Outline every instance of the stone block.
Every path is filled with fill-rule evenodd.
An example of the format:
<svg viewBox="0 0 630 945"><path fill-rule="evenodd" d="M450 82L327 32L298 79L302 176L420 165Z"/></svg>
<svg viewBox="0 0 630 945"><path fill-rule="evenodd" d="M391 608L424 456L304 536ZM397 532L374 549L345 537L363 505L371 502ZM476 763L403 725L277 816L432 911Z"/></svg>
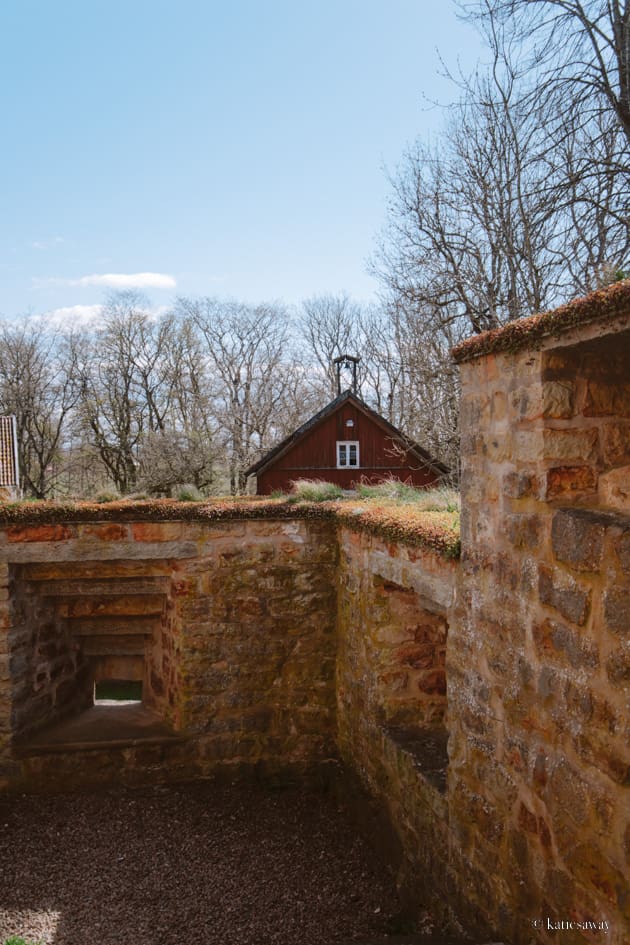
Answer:
<svg viewBox="0 0 630 945"><path fill-rule="evenodd" d="M118 523L88 523L79 526L79 537L92 538L101 541L126 541L129 537L129 525Z"/></svg>
<svg viewBox="0 0 630 945"><path fill-rule="evenodd" d="M629 905L626 898L628 885L627 879L606 857L594 843L580 843L571 851L570 866L572 875L589 889L593 889L604 897L609 903L616 905L625 902L626 918L630 918L630 911L626 911Z"/></svg>
<svg viewBox="0 0 630 945"><path fill-rule="evenodd" d="M539 568L539 582L538 589L541 602L555 609L568 620L580 626L584 625L590 609L591 595L591 590L581 586L570 576L558 571L553 571L542 564Z"/></svg>
<svg viewBox="0 0 630 945"><path fill-rule="evenodd" d="M570 510L560 510L554 514L552 522L552 549L557 560L571 565L574 569L582 571L599 571L602 562L604 538L606 528L609 523L605 516L601 516L586 510L572 509Z"/></svg>
<svg viewBox="0 0 630 945"><path fill-rule="evenodd" d="M606 670L609 681L616 686L627 686L630 681L630 649L623 649L619 648L610 655L606 662Z"/></svg>
<svg viewBox="0 0 630 945"><path fill-rule="evenodd" d="M511 415L517 422L522 421L529 421L535 419L541 415L543 409L541 393L538 383L527 386L521 386L514 388L510 391L509 400L511 411Z"/></svg>
<svg viewBox="0 0 630 945"><path fill-rule="evenodd" d="M183 537L188 537L184 535L185 523L179 522L140 522L132 524L131 528L132 540L140 542L159 542L176 541Z"/></svg>
<svg viewBox="0 0 630 945"><path fill-rule="evenodd" d="M630 528L623 532L623 534L619 536L615 543L615 549L616 555L621 565L622 570L625 574L630 576Z"/></svg>
<svg viewBox="0 0 630 945"><path fill-rule="evenodd" d="M607 471L599 476L598 485L599 504L630 513L630 464Z"/></svg>
<svg viewBox="0 0 630 945"><path fill-rule="evenodd" d="M550 419L567 419L573 416L573 409L575 390L575 384L567 379L562 381L548 381L543 383L542 388L542 395L543 417Z"/></svg>
<svg viewBox="0 0 630 945"><path fill-rule="evenodd" d="M61 524L45 525L9 526L6 530L6 538L9 543L38 542L64 541L73 538L75 534L75 529L73 526Z"/></svg>
<svg viewBox="0 0 630 945"><path fill-rule="evenodd" d="M593 461L597 457L598 432L597 428L587 429L566 429L562 430L548 429L543 430L544 454L546 459L572 461L579 460L583 462Z"/></svg>
<svg viewBox="0 0 630 945"><path fill-rule="evenodd" d="M567 664L577 669L592 669L599 665L598 647L591 641L583 638L577 633L563 624L553 620L547 619L540 623L535 623L532 627L532 634L539 658L543 660L550 659L554 661Z"/></svg>
<svg viewBox="0 0 630 945"><path fill-rule="evenodd" d="M545 795L551 810L562 817L568 816L578 825L584 825L587 819L589 807L589 790L588 786L575 769L565 760L561 760L553 769Z"/></svg>
<svg viewBox="0 0 630 945"><path fill-rule="evenodd" d="M502 485L503 493L510 498L522 498L529 497L535 494L537 490L538 483L535 475L531 473L513 471L504 476Z"/></svg>
<svg viewBox="0 0 630 945"><path fill-rule="evenodd" d="M58 614L64 618L77 619L84 617L133 616L150 616L162 613L165 605L165 596L158 594L123 594L118 596L109 595L80 598L59 599L57 610Z"/></svg>
<svg viewBox="0 0 630 945"><path fill-rule="evenodd" d="M422 673L417 682L417 687L420 692L429 695L435 695L444 696L446 693L446 675L444 669L436 669L429 672Z"/></svg>
<svg viewBox="0 0 630 945"><path fill-rule="evenodd" d="M625 639L630 639L630 585L609 587L604 594L604 616L607 629L611 632Z"/></svg>
<svg viewBox="0 0 630 945"><path fill-rule="evenodd" d="M578 466L556 466L547 470L546 479L546 498L552 500L569 494L590 494L596 492L598 481L597 472L593 466L585 465Z"/></svg>
<svg viewBox="0 0 630 945"><path fill-rule="evenodd" d="M602 451L605 462L611 466L626 465L630 463L630 421L615 420L605 423L602 428Z"/></svg>
<svg viewBox="0 0 630 945"><path fill-rule="evenodd" d="M539 548L541 541L543 523L540 515L530 514L527 515L523 514L509 515L505 515L505 526L508 539L516 548Z"/></svg>
<svg viewBox="0 0 630 945"><path fill-rule="evenodd" d="M513 441L512 458L516 461L529 464L537 462L545 457L544 448L544 438L538 430L528 431L519 431L514 434Z"/></svg>
<svg viewBox="0 0 630 945"><path fill-rule="evenodd" d="M606 378L604 371L602 377L589 379L587 385L585 403L583 412L585 416L607 416L630 417L630 384L621 382L616 379L613 380Z"/></svg>

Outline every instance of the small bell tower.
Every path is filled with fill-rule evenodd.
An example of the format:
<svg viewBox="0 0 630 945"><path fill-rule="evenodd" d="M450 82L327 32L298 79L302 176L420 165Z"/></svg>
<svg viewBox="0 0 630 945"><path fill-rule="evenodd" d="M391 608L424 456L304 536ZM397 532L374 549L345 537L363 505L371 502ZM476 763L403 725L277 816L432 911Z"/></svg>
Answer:
<svg viewBox="0 0 630 945"><path fill-rule="evenodd" d="M338 397L341 393L341 374L342 370L352 370L352 385L351 387L352 393L358 396L358 380L357 373L358 365L361 359L360 356L355 356L343 354L333 360L336 367L337 383L337 391Z"/></svg>

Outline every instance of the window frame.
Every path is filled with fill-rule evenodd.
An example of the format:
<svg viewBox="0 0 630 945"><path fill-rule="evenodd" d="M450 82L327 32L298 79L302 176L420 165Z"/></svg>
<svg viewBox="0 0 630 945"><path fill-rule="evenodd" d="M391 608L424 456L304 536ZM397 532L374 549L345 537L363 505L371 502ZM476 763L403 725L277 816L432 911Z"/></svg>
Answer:
<svg viewBox="0 0 630 945"><path fill-rule="evenodd" d="M358 440L336 440L336 465L338 469L355 469L360 468L360 449ZM356 450L356 463L350 463L350 449L353 445ZM341 459L342 448L345 452L346 462L342 464Z"/></svg>

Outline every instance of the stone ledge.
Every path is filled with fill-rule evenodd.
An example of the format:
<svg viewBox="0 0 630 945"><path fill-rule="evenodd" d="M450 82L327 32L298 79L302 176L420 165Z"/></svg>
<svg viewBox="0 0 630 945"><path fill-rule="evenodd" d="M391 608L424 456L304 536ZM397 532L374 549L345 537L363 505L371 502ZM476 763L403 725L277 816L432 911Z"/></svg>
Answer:
<svg viewBox="0 0 630 945"><path fill-rule="evenodd" d="M388 540L429 549L446 558L458 558L460 551L459 525L457 515L448 511L417 510L410 504L377 505L366 501L349 502L293 503L256 497L248 499L210 501L201 503L185 503L167 500L110 503L103 505L92 503L0 503L0 526L15 536L10 543L0 534L0 560L16 563L67 559L67 548L76 557L73 542L79 547L81 560L111 560L117 558L189 558L199 556L198 533L186 541L186 529L182 527L180 539L173 539L173 524L196 523L216 527L227 523L232 527L245 521L261 523L261 529L270 529L275 521L339 524L357 532L366 532ZM144 524L144 530L137 533L138 537L120 541L117 533L103 537L94 531L95 522Z"/></svg>
<svg viewBox="0 0 630 945"><path fill-rule="evenodd" d="M63 754L82 751L161 744L187 740L187 736L173 732L159 716L143 705L134 703L111 706L93 706L79 715L57 723L32 735L25 741L14 746L14 756L22 758L54 754Z"/></svg>
<svg viewBox="0 0 630 945"><path fill-rule="evenodd" d="M447 749L448 733L447 729L428 729L393 727L387 727L384 732L399 749L411 756L414 767L422 778L441 795L446 795L448 759Z"/></svg>

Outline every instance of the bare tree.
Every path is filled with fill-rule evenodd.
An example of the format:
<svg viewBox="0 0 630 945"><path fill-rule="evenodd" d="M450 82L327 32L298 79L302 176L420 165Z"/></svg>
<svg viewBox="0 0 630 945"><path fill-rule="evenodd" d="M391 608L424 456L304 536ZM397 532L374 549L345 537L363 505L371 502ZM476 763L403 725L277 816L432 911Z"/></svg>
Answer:
<svg viewBox="0 0 630 945"><path fill-rule="evenodd" d="M196 300L182 299L178 301L178 311L191 320L205 341L205 353L210 381L210 397L211 409L218 429L217 438L222 439L232 495L246 491L246 468L278 439L285 427L283 420L289 403L300 404L300 375L289 350L288 313L278 305L260 305L252 307L235 302L223 302L209 297Z"/></svg>
<svg viewBox="0 0 630 945"><path fill-rule="evenodd" d="M169 336L168 327L153 324L144 297L134 292L121 292L109 297L103 309L103 321L94 338L86 339L81 369L82 392L81 418L91 444L97 451L112 481L122 494L136 488L138 477L138 450L144 431L164 429L164 417L169 398L164 389L166 382L161 366L164 346Z"/></svg>
<svg viewBox="0 0 630 945"><path fill-rule="evenodd" d="M300 332L306 343L306 355L314 369L313 376L313 388L323 401L334 398L337 394L337 377L334 359L343 354L358 354L360 345L360 308L346 293L314 296L304 301L298 324Z"/></svg>
<svg viewBox="0 0 630 945"><path fill-rule="evenodd" d="M434 328L459 322L464 331L479 332L556 303L570 294L594 287L605 270L623 270L630 243L630 227L628 218L630 149L624 134L605 108L594 106L588 119L578 110L561 108L553 82L546 93L538 87L538 73L531 74L528 51L524 58L512 32L499 15L487 10L512 8L514 3L483 3L491 61L488 71L463 80L463 95L438 146L431 149L421 144L408 153L394 178L388 225L373 267L395 299L415 308Z"/></svg>
<svg viewBox="0 0 630 945"><path fill-rule="evenodd" d="M66 473L63 450L70 415L78 400L80 391L78 375L76 337L49 331L41 322L31 319L21 323L3 324L0 328L0 412L15 415L17 422L18 452L22 488L29 495L40 498L49 497Z"/></svg>
<svg viewBox="0 0 630 945"><path fill-rule="evenodd" d="M608 110L595 106L587 120L579 111L558 108L558 84L537 95L528 57L523 57L514 34L497 14L485 21L491 57L490 69L461 80L462 95L440 140L432 147L419 143L407 153L393 179L388 221L371 268L383 284L383 299L398 330L402 377L397 389L405 395L403 425L450 465L456 458L457 384L447 352L465 335L494 328L514 318L547 308L578 292L587 291L624 269L630 244L627 140ZM507 7L497 2L483 7Z"/></svg>
<svg viewBox="0 0 630 945"><path fill-rule="evenodd" d="M531 107L548 109L549 96L562 106L559 116L570 113L581 116L583 124L606 109L614 116L626 139L626 145L630 145L630 3L626 0L474 0L458 3L464 16L480 24L492 44L496 31L506 31L519 46L528 72L536 74L537 79L528 96Z"/></svg>

